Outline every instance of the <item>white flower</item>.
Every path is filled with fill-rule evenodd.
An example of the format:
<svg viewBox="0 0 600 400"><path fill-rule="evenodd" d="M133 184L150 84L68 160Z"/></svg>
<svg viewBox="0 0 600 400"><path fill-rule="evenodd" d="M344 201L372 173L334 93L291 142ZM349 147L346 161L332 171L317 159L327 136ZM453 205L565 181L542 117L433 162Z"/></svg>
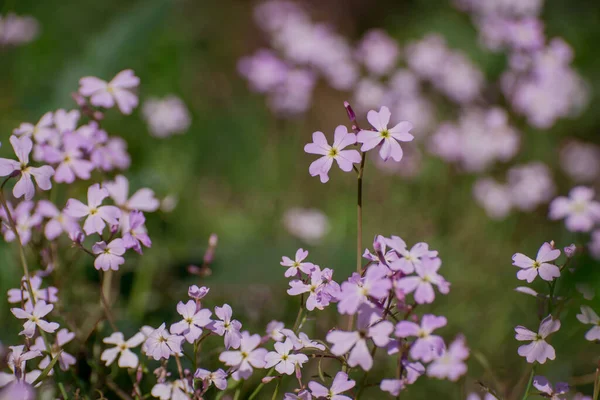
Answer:
<svg viewBox="0 0 600 400"><path fill-rule="evenodd" d="M124 335L120 332L115 332L108 337L103 339L103 342L107 344L113 344L115 347L104 350L101 355L101 360L106 362L106 366L111 365L117 357L119 357L118 366L122 368L136 368L139 361L137 355L129 349L139 346L146 339L143 333L139 332L125 342Z"/></svg>
<svg viewBox="0 0 600 400"><path fill-rule="evenodd" d="M265 358L265 368L269 368L275 366L276 371L282 374L292 375L294 372L296 365L300 366L304 363L308 361L308 357L303 354L290 354L294 347L291 340L289 338L284 342L279 342L274 344L275 351L268 353Z"/></svg>

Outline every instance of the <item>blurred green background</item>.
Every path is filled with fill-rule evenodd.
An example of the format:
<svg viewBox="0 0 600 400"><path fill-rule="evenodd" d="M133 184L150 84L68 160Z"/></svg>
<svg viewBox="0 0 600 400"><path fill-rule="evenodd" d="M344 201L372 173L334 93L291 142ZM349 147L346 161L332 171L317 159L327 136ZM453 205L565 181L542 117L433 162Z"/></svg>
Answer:
<svg viewBox="0 0 600 400"><path fill-rule="evenodd" d="M252 94L235 69L238 59L267 44L252 18L253 1L86 0L0 1L0 10L32 15L40 21L41 36L29 45L0 50L0 141L7 143L10 132L23 121L37 121L45 111L75 106L70 96L81 76L93 75L108 79L121 69L132 68L141 79L140 99L174 93L183 99L192 113L193 124L186 134L163 140L151 137L138 109L130 118L109 111L105 127L110 134L124 137L132 157L132 168L125 173L134 188L152 187L160 197L175 195L179 200L174 212L148 216L148 229L154 245L141 257L131 254L121 272L116 311L119 326L129 334L143 323L176 322L175 303L186 298L187 285L194 283L212 287L205 304L212 306L228 301L236 315L252 332L261 332L271 318L294 322L296 300L286 297L287 283L279 263L282 255L292 256L299 246L310 250L310 261L335 270L335 279L342 282L355 267L355 176L334 170L326 186L308 175L308 165L314 158L301 150L315 129L330 133L337 124L348 124L342 102L351 96L319 85L310 112L301 118L282 120L270 114L262 95ZM517 356L513 327L519 323L533 329L538 325L536 300L513 291L518 284L510 258L515 251L533 255L543 241L555 240L560 247L586 239L567 233L561 223L547 221L547 206L529 214L515 213L502 222L491 221L474 201L471 192L475 176L459 175L438 159L425 154L423 171L413 180L382 174L371 164L367 164L364 192L364 244L368 247L374 234L402 236L410 245L423 240L439 251L443 261L442 274L453 284L449 295L420 310L448 316L449 326L442 331L447 339L463 331L471 348L490 362L488 370L472 356L466 386L422 379L403 399L462 398L477 379L510 391L528 371L524 359ZM476 32L469 17L442 0L386 1L306 1L317 20L329 21L352 40L371 28L383 28L402 44L434 31L445 35L450 47L464 50L491 80L497 79L507 62L504 56L487 52L478 45ZM591 86L591 100L586 112L577 120L562 120L548 131L537 131L518 119L512 121L522 131L522 149L514 162L543 161L552 168L559 194L574 186L557 168L558 145L569 136L600 143L600 114L596 111L600 86L600 4L596 1L547 1L543 14L548 37L561 36L575 49L575 67ZM561 381L595 371L598 347L582 339L586 328L575 320L576 307L565 310L563 329L551 339L557 350L557 361L544 365L539 371ZM81 257L59 275L64 308L76 324L84 320L85 311L97 310L98 277L88 258ZM332 227L321 243L309 246L288 234L282 222L284 212L291 207L315 207L325 212ZM21 271L11 244L0 247L0 293L17 286ZM202 279L187 272L187 264L200 264L212 232L219 234L219 242L211 276ZM6 303L0 303L0 319L6 327L0 334L3 344L16 343L19 328ZM322 337L329 326L325 316L335 317L330 309L306 325L311 336ZM576 260L587 281L596 283L598 263L582 257ZM389 376L394 368L382 362L373 376ZM378 389L367 395L381 399ZM6 157L9 149L5 144L0 152ZM579 388L589 393L590 385Z"/></svg>

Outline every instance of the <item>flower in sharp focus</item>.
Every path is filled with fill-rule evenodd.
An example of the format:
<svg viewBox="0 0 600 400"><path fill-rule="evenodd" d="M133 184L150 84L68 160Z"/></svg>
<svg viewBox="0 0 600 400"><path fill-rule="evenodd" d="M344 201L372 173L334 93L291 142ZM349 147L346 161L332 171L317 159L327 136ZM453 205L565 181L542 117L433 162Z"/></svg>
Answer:
<svg viewBox="0 0 600 400"><path fill-rule="evenodd" d="M188 343L192 343L199 338L202 333L202 329L212 322L210 318L212 312L207 309L203 309L197 310L196 302L194 300L189 300L186 304L180 301L177 305L177 311L183 318L183 320L170 326L170 332L176 334L184 336Z"/></svg>
<svg viewBox="0 0 600 400"><path fill-rule="evenodd" d="M467 366L464 361L468 358L470 353L463 336L458 336L439 357L432 362L428 367L427 371L427 375L431 377L435 377L439 379L447 379L454 382L467 372Z"/></svg>
<svg viewBox="0 0 600 400"><path fill-rule="evenodd" d="M264 368L265 364L265 357L267 353L267 350L259 347L261 341L261 337L257 334L251 335L245 330L241 335L239 350L233 351L225 351L220 354L219 360L223 362L228 366L233 367L237 370L232 374L232 378L236 380L245 379L249 378L252 374L253 368Z"/></svg>
<svg viewBox="0 0 600 400"><path fill-rule="evenodd" d="M88 200L88 204L86 205L75 199L69 199L65 208L64 213L69 216L78 219L86 217L83 229L88 236L94 233L102 234L107 222L111 226L117 225L121 212L118 207L112 206L101 206L102 202L109 194L107 190L103 188L98 184L94 184L88 188L87 196Z"/></svg>
<svg viewBox="0 0 600 400"><path fill-rule="evenodd" d="M124 257L122 257L126 250L123 239L113 239L110 243L100 242L95 243L92 248L92 251L96 256L94 263L94 267L98 270L108 271L109 270L118 270L120 265L122 265L125 261Z"/></svg>
<svg viewBox="0 0 600 400"><path fill-rule="evenodd" d="M345 372L340 371L336 375L333 380L331 387L329 389L317 382L313 381L309 382L308 385L312 393L312 395L318 398L322 397L327 399L338 400L351 400L351 397L340 394L353 388L356 383L354 380L350 380Z"/></svg>
<svg viewBox="0 0 600 400"><path fill-rule="evenodd" d="M585 335L586 340L591 341L595 341L600 340L600 317L588 306L581 306L581 313L577 315L577 318L581 323L594 325Z"/></svg>
<svg viewBox="0 0 600 400"><path fill-rule="evenodd" d="M329 179L328 173L335 159L342 171L349 172L353 169L353 164L361 162L361 154L356 150L343 150L348 146L356 143L356 135L348 132L347 127L340 125L335 129L334 136L334 141L332 146L329 145L323 133L319 131L313 133L313 142L305 145L304 149L305 153L321 155L323 156L310 164L309 171L311 176L319 176L322 183L326 183Z"/></svg>
<svg viewBox="0 0 600 400"><path fill-rule="evenodd" d="M410 349L410 354L411 358L425 362L429 362L439 357L443 351L445 346L443 339L439 336L431 334L433 331L442 327L446 326L447 322L446 318L442 316L436 316L429 314L425 314L422 318L420 326L414 322L406 321L400 321L396 326L395 335L402 338L413 337L417 337Z"/></svg>
<svg viewBox="0 0 600 400"><path fill-rule="evenodd" d="M101 186L108 191L109 196L112 198L116 205L126 211L139 210L137 211L151 212L155 211L159 208L160 204L159 200L155 196L154 191L148 188L142 188L135 192L132 196L128 198L129 192L129 182L127 178L122 175L117 175L114 181L104 182Z"/></svg>
<svg viewBox="0 0 600 400"><path fill-rule="evenodd" d="M20 174L20 178L13 188L13 195L17 198L24 196L25 200L31 200L35 193L35 189L32 179L34 177L39 188L43 190L48 190L53 186L50 180L54 173L54 169L47 165L40 167L31 167L29 164L29 155L31 152L33 144L30 138L25 136L19 138L15 136L10 136L10 142L19 161L2 158L0 158L0 176L7 176L17 172Z"/></svg>
<svg viewBox="0 0 600 400"><path fill-rule="evenodd" d="M242 325L238 320L232 320L232 308L227 304L225 304L221 307L215 307L215 313L219 320L215 320L206 326L218 335L224 336L224 342L226 349L232 348L236 349L240 347L242 336L240 332Z"/></svg>
<svg viewBox="0 0 600 400"><path fill-rule="evenodd" d="M520 341L531 341L531 343L518 347L518 354L521 356L526 357L527 362L531 363L538 362L541 364L545 363L547 359L554 360L555 358L555 351L553 347L544 340L551 334L559 330L561 325L560 321L555 319L550 315L541 321L538 332L534 332L522 326L517 326L515 329L516 334L515 338Z"/></svg>
<svg viewBox="0 0 600 400"><path fill-rule="evenodd" d="M192 393L193 395L193 389L190 385L187 380L183 380L179 379L174 381L167 381L162 383L158 383L152 388L151 395L162 400L189 400Z"/></svg>
<svg viewBox="0 0 600 400"><path fill-rule="evenodd" d="M305 283L302 281L297 279L289 282L290 288L286 291L290 295L297 295L305 293L309 293L309 294L306 300L306 307L310 312L316 308L320 310L324 309L325 306L329 304L329 298L325 292L326 290L326 283L324 275L325 270L322 271L316 264L310 275L310 283Z"/></svg>
<svg viewBox="0 0 600 400"><path fill-rule="evenodd" d="M593 189L583 186L579 186L572 189L569 193L569 197L558 197L553 200L550 205L549 218L555 220L564 218L567 229L573 232L589 232L600 219L600 202L594 200L595 193Z"/></svg>
<svg viewBox="0 0 600 400"><path fill-rule="evenodd" d="M441 265L441 260L438 258L424 258L420 265L415 265L415 271L417 276L410 276L399 279L396 283L396 287L401 290L406 294L414 292L414 298L417 304L428 304L433 302L435 298L435 293L432 285L436 285L441 294L447 294L449 291L449 284L442 276L437 273Z"/></svg>
<svg viewBox="0 0 600 400"><path fill-rule="evenodd" d="M308 251L304 250L301 248L297 250L295 255L295 259L293 260L286 256L283 256L280 265L284 266L288 268L285 273L285 277L299 276L301 271L302 272L309 275L314 268L314 264L307 262L303 262L308 255Z"/></svg>
<svg viewBox="0 0 600 400"><path fill-rule="evenodd" d="M569 385L564 382L559 382L553 387L551 383L543 376L535 376L532 383L534 387L540 391L542 396L550 399L551 400L563 400L566 398L563 396L569 392Z"/></svg>
<svg viewBox="0 0 600 400"><path fill-rule="evenodd" d="M361 151L365 152L370 150L381 144L379 152L380 157L385 161L391 157L394 161L401 161L403 152L399 142L406 142L414 140L414 136L408 132L413 128L411 122L403 121L393 127L388 129L391 114L388 108L384 106L378 112L374 110L369 111L367 115L368 122L375 128L375 131L367 130L361 130L357 136L357 141L362 144Z"/></svg>
<svg viewBox="0 0 600 400"><path fill-rule="evenodd" d="M105 362L106 366L110 366L118 356L118 366L122 368L137 368L139 360L137 355L130 350L136 347L143 343L146 339L143 333L139 332L125 342L124 335L120 332L115 332L109 336L103 339L103 343L115 345L114 347L104 350L101 355L101 360Z"/></svg>
<svg viewBox="0 0 600 400"><path fill-rule="evenodd" d="M131 69L120 71L109 83L96 77L84 77L80 79L79 93L86 97L90 97L90 103L95 106L107 108L112 108L116 103L121 112L126 115L131 114L133 110L138 104L138 97L131 91L139 86L140 80Z"/></svg>
<svg viewBox="0 0 600 400"><path fill-rule="evenodd" d="M521 253L516 253L513 257L513 265L522 269L517 274L517 278L521 280L525 280L530 283L539 275L544 281L551 281L560 276L560 268L549 262L556 260L561 254L560 250L554 249L550 243L546 242L539 248L535 261Z"/></svg>
<svg viewBox="0 0 600 400"><path fill-rule="evenodd" d="M395 250L399 257L394 262L390 263L390 269L397 271L401 271L406 274L413 273L415 270L415 266L421 264L423 258L434 258L438 253L430 250L428 244L423 242L416 243L409 251L404 241L400 238L396 236L392 236L391 239L385 239L390 247Z"/></svg>
<svg viewBox="0 0 600 400"><path fill-rule="evenodd" d="M156 360L160 360L162 358L168 359L172 355L179 355L181 352L181 345L185 337L170 334L165 327L165 322L160 327L152 331L148 336L141 349L150 357Z"/></svg>
<svg viewBox="0 0 600 400"><path fill-rule="evenodd" d="M378 313L372 312L369 306L364 305L359 312L357 320L357 330L351 332L335 330L329 332L326 337L327 342L332 343L331 350L332 355L340 356L349 353L348 361L348 365L352 367L360 365L363 370L367 371L371 369L373 365L373 359L371 355L366 341L370 338L377 347L383 347L387 345L390 339L389 337L394 329L392 322L382 320Z"/></svg>
<svg viewBox="0 0 600 400"><path fill-rule="evenodd" d="M363 279L356 273L347 281L342 283L341 288L341 292L339 296L338 311L342 314L355 314L359 306L368 300L368 296L381 300L387 297L392 286L391 280L387 277L388 270L385 266L375 265L371 265L367 270Z"/></svg>
<svg viewBox="0 0 600 400"><path fill-rule="evenodd" d="M54 322L48 322L42 319L44 317L51 312L54 307L52 304L47 304L43 299L36 302L35 306L26 307L25 310L18 308L12 308L11 311L17 319L24 319L28 320L24 324L24 329L18 334L22 334L29 338L33 337L37 327L46 332L51 333L55 332L59 328L59 324Z"/></svg>
<svg viewBox="0 0 600 400"><path fill-rule="evenodd" d="M75 365L77 361L75 357L63 350L64 345L70 342L75 336L75 334L63 328L57 332L55 342L50 350L48 350L42 337L38 336L35 341L35 344L30 348L33 350L37 350L41 352L46 352L51 356L47 356L39 363L38 368L44 369L51 363L51 357L53 358L58 355L58 362L61 370L67 371L71 365Z"/></svg>
<svg viewBox="0 0 600 400"><path fill-rule="evenodd" d="M204 369L198 368L194 374L194 378L203 380L208 386L212 384L220 390L225 390L227 387L227 374L223 369L219 369L213 372Z"/></svg>
<svg viewBox="0 0 600 400"><path fill-rule="evenodd" d="M274 344L275 350L266 354L265 359L265 368L275 367L275 370L280 373L290 375L294 373L296 366L301 367L304 363L308 362L308 357L303 354L290 354L294 348L292 342L289 338L282 342L278 342Z"/></svg>

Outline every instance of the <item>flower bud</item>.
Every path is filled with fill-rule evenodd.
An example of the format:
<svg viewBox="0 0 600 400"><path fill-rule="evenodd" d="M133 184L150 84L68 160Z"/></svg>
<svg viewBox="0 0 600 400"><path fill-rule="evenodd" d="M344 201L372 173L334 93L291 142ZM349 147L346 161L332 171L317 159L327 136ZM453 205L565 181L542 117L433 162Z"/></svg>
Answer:
<svg viewBox="0 0 600 400"><path fill-rule="evenodd" d="M356 115L354 111L350 105L349 102L345 101L344 104L344 106L347 112L348 116L348 117L352 123L353 122L356 121Z"/></svg>
<svg viewBox="0 0 600 400"><path fill-rule="evenodd" d="M577 250L577 248L575 244L572 244L564 248L564 252L566 257L569 258L573 257L575 254Z"/></svg>
<svg viewBox="0 0 600 400"><path fill-rule="evenodd" d="M188 296L193 299L198 300L200 300L206 296L210 290L209 288L203 286L201 287L196 286L198 285L193 285L189 287L188 292Z"/></svg>

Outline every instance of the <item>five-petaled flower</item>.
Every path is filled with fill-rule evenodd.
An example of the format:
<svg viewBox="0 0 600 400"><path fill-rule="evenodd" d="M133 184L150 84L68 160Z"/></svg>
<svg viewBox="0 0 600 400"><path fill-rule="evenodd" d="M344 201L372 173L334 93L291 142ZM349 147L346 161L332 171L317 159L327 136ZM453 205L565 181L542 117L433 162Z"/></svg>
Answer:
<svg viewBox="0 0 600 400"><path fill-rule="evenodd" d="M328 173L335 159L342 171L348 172L352 170L353 164L361 162L361 154L356 150L343 150L348 146L356 143L356 135L348 132L346 126L340 125L335 129L333 145L329 145L323 132L318 131L313 133L313 142L305 145L304 149L305 153L321 155L324 156L311 163L309 167L309 172L311 176L319 176L322 183L326 183L329 179Z"/></svg>
<svg viewBox="0 0 600 400"><path fill-rule="evenodd" d="M541 321L538 332L534 332L522 326L517 326L515 329L516 334L515 338L520 341L531 341L531 343L518 347L518 354L526 358L527 362L531 363L538 362L541 364L545 363L547 359L554 360L555 358L555 351L553 347L544 340L551 334L559 330L561 325L559 320L553 319L552 315L548 315L545 319Z"/></svg>
<svg viewBox="0 0 600 400"><path fill-rule="evenodd" d="M569 392L569 385L564 382L559 382L553 387L551 383L545 377L541 376L535 376L532 382L533 386L541 392L540 395L551 400L562 400L566 397L562 396Z"/></svg>
<svg viewBox="0 0 600 400"><path fill-rule="evenodd" d="M367 113L367 118L369 122L375 129L375 131L367 130L361 130L357 136L357 141L362 144L361 151L365 152L370 150L382 143L379 153L380 157L386 162L390 157L394 160L398 162L402 159L403 152L399 142L406 142L414 140L414 136L409 133L413 126L410 122L403 121L391 128L388 128L391 114L388 108L384 106L378 111L372 110Z"/></svg>
<svg viewBox="0 0 600 400"><path fill-rule="evenodd" d="M465 338L462 336L458 336L441 355L430 364L429 365L427 371L428 376L440 379L447 379L454 382L467 372L467 366L465 361L469 356L470 353L468 348L465 343Z"/></svg>

